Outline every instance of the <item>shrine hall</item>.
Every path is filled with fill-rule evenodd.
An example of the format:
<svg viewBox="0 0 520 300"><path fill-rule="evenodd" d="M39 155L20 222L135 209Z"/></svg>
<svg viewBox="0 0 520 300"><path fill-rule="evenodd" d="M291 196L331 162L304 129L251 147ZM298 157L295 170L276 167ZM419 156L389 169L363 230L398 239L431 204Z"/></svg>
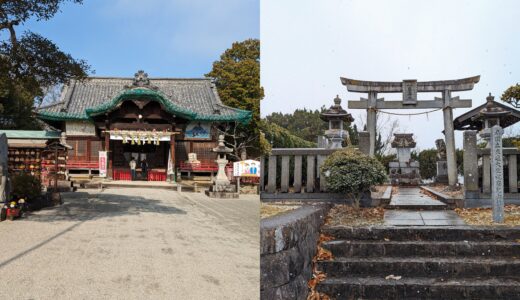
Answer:
<svg viewBox="0 0 520 300"><path fill-rule="evenodd" d="M67 144L72 148L68 150L66 168L68 173L82 173L95 174L116 180L130 180L130 161L135 160L138 173L144 160L147 164L145 177L138 177L143 180L163 181L178 171L215 173L218 165L214 162L216 155L210 151L217 145L218 130L228 123L240 123L247 124L251 118L251 112L229 107L222 103L213 80L209 78L188 79L182 78L151 78L143 71L138 71L133 78L109 77L89 77L81 81L72 81L64 87L58 100L37 110L37 117L51 126L65 133Z"/></svg>

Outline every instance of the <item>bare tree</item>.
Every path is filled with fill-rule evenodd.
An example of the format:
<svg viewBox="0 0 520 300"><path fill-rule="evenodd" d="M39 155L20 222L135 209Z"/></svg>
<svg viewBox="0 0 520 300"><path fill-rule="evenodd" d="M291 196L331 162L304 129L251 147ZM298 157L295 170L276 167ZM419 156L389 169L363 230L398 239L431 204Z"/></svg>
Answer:
<svg viewBox="0 0 520 300"><path fill-rule="evenodd" d="M227 123L223 128L215 127L220 135L224 135L225 141L225 145L233 149L233 152L229 154L233 158L237 160L241 160L242 155L241 155L243 151L247 151L248 148L253 148L252 143L259 138L258 135L249 135L243 130L239 130L239 123L236 121L232 123Z"/></svg>
<svg viewBox="0 0 520 300"><path fill-rule="evenodd" d="M376 115L376 149L378 153L383 154L387 154L391 149L390 144L394 134L397 132L400 126L398 119L394 118L390 115L379 112ZM360 128L364 128L366 131L367 119L367 114L360 114L359 120Z"/></svg>

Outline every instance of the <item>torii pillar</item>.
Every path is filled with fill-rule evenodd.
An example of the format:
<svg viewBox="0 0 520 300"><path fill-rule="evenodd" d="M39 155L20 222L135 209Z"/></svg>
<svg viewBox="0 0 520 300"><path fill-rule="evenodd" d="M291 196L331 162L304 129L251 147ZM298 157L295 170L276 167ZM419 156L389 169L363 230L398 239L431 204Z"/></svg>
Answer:
<svg viewBox="0 0 520 300"><path fill-rule="evenodd" d="M450 187L457 183L457 170L454 131L453 118L453 108L468 108L472 106L472 100L468 99L459 99L459 97L451 97L451 91L467 91L473 89L475 83L479 82L481 76L476 76L467 78L455 80L435 81L419 82L415 79L411 80L404 80L401 82L388 82L366 81L357 80L340 77L342 84L346 86L349 92L368 93L368 99L362 98L359 100L348 100L348 109L367 109L367 127L370 142L369 155L374 156L375 152L376 130L376 114L378 109L442 109L444 118L444 129L447 157L448 179ZM438 92L442 93L442 98L435 97L433 100L425 100L417 101L417 92ZM384 98L377 99L377 93L403 93L403 99L399 100L385 101Z"/></svg>

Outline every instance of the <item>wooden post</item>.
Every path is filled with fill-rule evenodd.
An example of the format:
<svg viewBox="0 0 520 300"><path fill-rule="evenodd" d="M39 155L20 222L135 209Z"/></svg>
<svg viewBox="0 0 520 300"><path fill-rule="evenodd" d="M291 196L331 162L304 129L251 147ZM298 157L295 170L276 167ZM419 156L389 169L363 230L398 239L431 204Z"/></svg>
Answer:
<svg viewBox="0 0 520 300"><path fill-rule="evenodd" d="M173 171L173 181L175 184L177 179L176 176L176 169L175 150L175 134L172 133L170 136L170 154Z"/></svg>
<svg viewBox="0 0 520 300"><path fill-rule="evenodd" d="M110 150L110 133L107 128L107 130L105 132L105 142L104 149L107 153L107 178L112 179L112 162Z"/></svg>

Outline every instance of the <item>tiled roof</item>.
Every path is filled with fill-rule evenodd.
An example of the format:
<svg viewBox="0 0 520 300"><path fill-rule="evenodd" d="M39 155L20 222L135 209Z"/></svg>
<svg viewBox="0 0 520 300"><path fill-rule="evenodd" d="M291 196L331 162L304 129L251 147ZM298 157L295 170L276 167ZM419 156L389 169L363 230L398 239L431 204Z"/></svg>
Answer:
<svg viewBox="0 0 520 300"><path fill-rule="evenodd" d="M199 79L149 78L150 85L157 87L157 91L146 88L138 88L134 90L146 90L151 94L156 93L168 102L173 110L179 110L196 120L221 121L231 121L235 120L247 123L251 116L251 112L233 108L223 105L219 97L215 86L210 79L206 78ZM73 81L63 89L60 99L56 102L41 108L36 112L40 118L46 120L65 120L69 119L88 120L90 111L102 108L108 108L120 95L132 90L127 88L134 83L134 78L96 77L91 77L81 81Z"/></svg>
<svg viewBox="0 0 520 300"><path fill-rule="evenodd" d="M5 133L8 139L56 139L60 138L60 132L54 131L46 131L42 130L38 131L34 130L0 130L0 134Z"/></svg>

